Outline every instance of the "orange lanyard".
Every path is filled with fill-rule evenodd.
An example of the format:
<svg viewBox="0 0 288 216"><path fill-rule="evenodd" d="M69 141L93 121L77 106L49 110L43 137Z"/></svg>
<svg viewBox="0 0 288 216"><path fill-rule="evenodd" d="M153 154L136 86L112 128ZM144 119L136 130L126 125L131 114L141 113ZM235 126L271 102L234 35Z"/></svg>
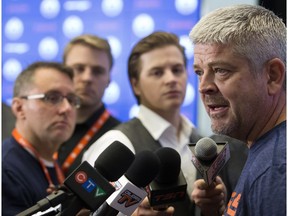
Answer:
<svg viewBox="0 0 288 216"><path fill-rule="evenodd" d="M74 148L68 156L64 162L62 166L62 170L66 173L69 168L81 152L89 142L91 139L95 134L104 124L108 119L110 115L110 114L106 109L103 114L98 118L92 126L82 138L79 142ZM54 155L54 159L58 158L58 154L57 153Z"/></svg>
<svg viewBox="0 0 288 216"><path fill-rule="evenodd" d="M26 140L21 135L16 128L12 131L12 135L16 140L22 147L31 151L35 157L39 162L45 175L49 185L54 185L52 181L51 177L48 170L40 156L40 155L36 149ZM65 178L60 167L56 161L54 159L54 165L56 172L57 177L59 184L61 184L63 183Z"/></svg>

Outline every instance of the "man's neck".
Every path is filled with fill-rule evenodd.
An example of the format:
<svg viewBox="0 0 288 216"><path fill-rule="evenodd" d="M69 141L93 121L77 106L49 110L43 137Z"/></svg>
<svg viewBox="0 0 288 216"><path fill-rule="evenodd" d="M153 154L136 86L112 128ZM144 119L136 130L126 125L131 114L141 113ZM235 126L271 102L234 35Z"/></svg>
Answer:
<svg viewBox="0 0 288 216"><path fill-rule="evenodd" d="M176 136L179 140L180 138L180 134L182 129L181 118L180 113L178 112L174 112L176 113L173 113L167 116L166 120L170 122L176 129Z"/></svg>
<svg viewBox="0 0 288 216"><path fill-rule="evenodd" d="M80 107L77 111L77 118L76 123L79 124L83 123L89 119L94 113L102 107L102 102L100 105L96 106L84 106Z"/></svg>
<svg viewBox="0 0 288 216"><path fill-rule="evenodd" d="M282 93L279 98L278 103L274 110L273 109L273 113L269 119L269 120L262 129L262 130L259 131L258 134L254 134L254 136L252 136L250 135L250 140L248 136L247 143L249 148L252 146L256 139L257 139L275 127L281 123L286 120L286 94L284 93ZM251 139L251 136L252 137L254 138Z"/></svg>
<svg viewBox="0 0 288 216"><path fill-rule="evenodd" d="M50 162L54 161L53 157L54 153L59 149L49 148L41 149L43 148L38 148L37 150L40 155L40 157L46 160L46 161L50 161ZM48 145L51 146L51 145L52 144ZM45 145L44 143L43 145Z"/></svg>
<svg viewBox="0 0 288 216"><path fill-rule="evenodd" d="M173 110L169 112L165 111L166 112L157 112L158 114L159 115L174 126L177 130L177 133L180 129L181 131L181 119L180 110Z"/></svg>
<svg viewBox="0 0 288 216"><path fill-rule="evenodd" d="M60 146L60 143L51 142L51 143L44 141L46 142L44 142L32 133L31 134L28 130L22 129L24 128L16 125L16 128L23 138L36 150L37 154L39 154L40 157L48 161L53 161L53 154L57 151L59 146Z"/></svg>

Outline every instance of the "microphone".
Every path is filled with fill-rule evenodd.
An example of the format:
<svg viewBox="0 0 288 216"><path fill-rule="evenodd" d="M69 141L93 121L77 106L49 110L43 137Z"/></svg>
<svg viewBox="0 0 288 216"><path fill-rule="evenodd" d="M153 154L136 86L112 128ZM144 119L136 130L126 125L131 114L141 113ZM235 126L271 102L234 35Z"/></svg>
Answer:
<svg viewBox="0 0 288 216"><path fill-rule="evenodd" d="M110 145L101 153L97 159L94 164L95 170L86 160L68 176L64 183L76 195L70 205L63 211L62 215L67 216L73 215L79 212L84 207L94 211L98 209L115 190L115 189L110 182L114 182L124 174L134 160L135 157L128 147L127 147L119 141L115 141Z"/></svg>
<svg viewBox="0 0 288 216"><path fill-rule="evenodd" d="M204 137L199 140L196 144L189 144L190 149L192 152L192 162L196 168L200 173L207 184L210 185L215 179L218 174L230 158L230 149L228 143L229 142L217 142L217 143L212 139L208 137Z"/></svg>
<svg viewBox="0 0 288 216"><path fill-rule="evenodd" d="M171 148L163 147L155 151L155 154L159 157L160 161L160 169L158 174L154 180L146 187L146 191L147 191L150 204L156 210L164 210L168 208L168 205L177 202L184 200L186 195L187 184L184 176L181 170L181 158L178 152Z"/></svg>
<svg viewBox="0 0 288 216"><path fill-rule="evenodd" d="M136 154L135 160L124 175L115 183L116 187L116 190L106 201L93 215L102 216L116 216L120 212L126 215L131 215L136 209L147 195L146 191L143 187L147 186L151 181L155 178L159 171L160 163L159 158L151 151L145 150Z"/></svg>
<svg viewBox="0 0 288 216"><path fill-rule="evenodd" d="M108 181L115 181L123 175L133 161L135 157L128 147L118 141L115 141L100 154L94 165L95 169L86 161L82 163L65 179L64 184L67 186L62 186L57 190L52 193L45 198L37 202L37 204L16 215L19 216L30 216L40 211L42 212L52 207L54 207L64 202L66 202L68 208L64 209L61 215L75 215L84 207L95 210L116 190ZM71 202L70 203L69 207L67 201Z"/></svg>
<svg viewBox="0 0 288 216"><path fill-rule="evenodd" d="M34 214L40 211L42 212L52 207L55 207L64 201L72 196L72 193L69 193L67 189L65 186L61 186L59 190L54 191L46 197L43 199L37 202L37 204L27 209L16 215L17 216L29 216Z"/></svg>

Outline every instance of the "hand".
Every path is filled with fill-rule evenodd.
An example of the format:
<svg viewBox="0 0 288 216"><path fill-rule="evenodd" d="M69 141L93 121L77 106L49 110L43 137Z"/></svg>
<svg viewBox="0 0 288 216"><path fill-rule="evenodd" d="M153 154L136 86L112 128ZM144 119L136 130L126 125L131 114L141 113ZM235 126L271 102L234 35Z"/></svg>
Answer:
<svg viewBox="0 0 288 216"><path fill-rule="evenodd" d="M148 198L146 197L134 212L132 215L133 216L172 216L174 212L174 208L173 207L169 207L165 210L161 211L154 210L150 205Z"/></svg>
<svg viewBox="0 0 288 216"><path fill-rule="evenodd" d="M215 182L208 187L207 183L202 179L196 180L194 183L194 188L191 196L197 206L201 209L201 213L204 215L211 216L217 216L222 215L225 209L226 205L227 190L222 180L218 175L215 180Z"/></svg>
<svg viewBox="0 0 288 216"><path fill-rule="evenodd" d="M48 188L46 190L47 193L50 194L57 190L59 188L53 184L49 184Z"/></svg>
<svg viewBox="0 0 288 216"><path fill-rule="evenodd" d="M78 212L76 216L90 216L91 215L91 211L88 209L83 209L85 208L82 209Z"/></svg>

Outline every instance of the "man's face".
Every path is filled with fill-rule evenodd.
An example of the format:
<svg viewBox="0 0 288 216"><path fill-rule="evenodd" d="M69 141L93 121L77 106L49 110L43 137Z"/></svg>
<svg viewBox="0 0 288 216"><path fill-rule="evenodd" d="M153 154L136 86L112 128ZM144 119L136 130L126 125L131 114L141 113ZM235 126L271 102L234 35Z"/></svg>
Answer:
<svg viewBox="0 0 288 216"><path fill-rule="evenodd" d="M199 89L203 103L209 116L211 119L211 125L213 132L228 135L239 139L246 140L249 135L251 135L261 120L263 116L267 114L265 110L267 110L267 80L263 74L256 78L254 73L249 66L249 62L245 58L236 55L232 53L232 49L227 46L207 45L198 44L194 48L194 72L199 75Z"/></svg>
<svg viewBox="0 0 288 216"><path fill-rule="evenodd" d="M160 48L158 48L143 54L140 58L141 64L140 62L141 67L138 81L134 80L133 83L133 87L135 94L139 96L141 103L154 111L159 114L166 114L172 111L179 111L181 105L184 99L186 91L187 77L187 73L185 67L183 57L179 49L176 46L171 45Z"/></svg>
<svg viewBox="0 0 288 216"><path fill-rule="evenodd" d="M30 139L45 143L49 142L61 144L69 138L72 134L75 126L76 118L76 108L71 105L66 98L58 104L52 104L42 99L33 99L29 100L25 99L21 99L22 107L22 113L16 118L22 118L21 121L24 125L27 138ZM33 87L25 92L25 96L37 94L44 94L54 92L56 92L64 96L75 95L73 81L66 75L54 69L43 68L37 70L35 74Z"/></svg>
<svg viewBox="0 0 288 216"><path fill-rule="evenodd" d="M81 107L93 107L97 108L101 106L104 93L110 82L110 76L109 61L108 56L105 52L90 48L90 47L78 44L74 46L68 54L65 64L73 69L74 73L74 81L76 93L81 99Z"/></svg>

